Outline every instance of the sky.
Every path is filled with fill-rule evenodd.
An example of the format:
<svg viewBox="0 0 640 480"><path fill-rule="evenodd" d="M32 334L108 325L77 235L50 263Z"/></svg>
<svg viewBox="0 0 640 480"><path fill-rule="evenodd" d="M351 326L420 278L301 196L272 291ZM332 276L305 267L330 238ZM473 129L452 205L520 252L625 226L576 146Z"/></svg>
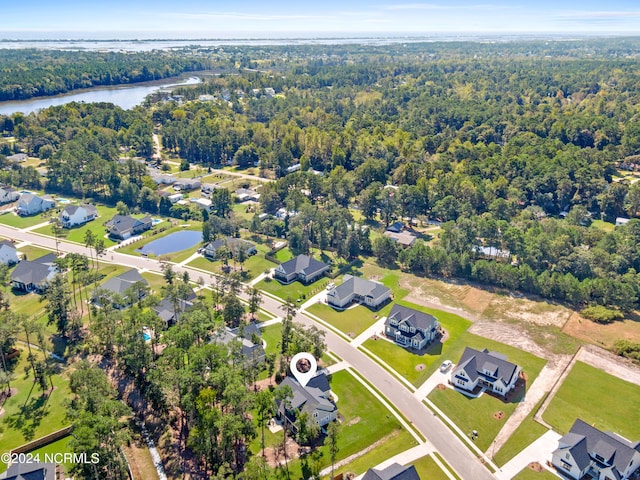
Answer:
<svg viewBox="0 0 640 480"><path fill-rule="evenodd" d="M292 1L288 0L170 0L2 0L0 12L0 38L168 38L289 37L367 35L424 35L454 33L477 33L610 34L633 35L640 34L640 0L429 0L425 1L355 0Z"/></svg>

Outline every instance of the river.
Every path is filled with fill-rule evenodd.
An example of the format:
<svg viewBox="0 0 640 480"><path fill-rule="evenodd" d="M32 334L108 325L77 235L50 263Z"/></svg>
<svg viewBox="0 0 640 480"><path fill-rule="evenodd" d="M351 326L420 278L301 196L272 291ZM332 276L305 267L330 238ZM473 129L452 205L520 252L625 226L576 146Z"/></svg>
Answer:
<svg viewBox="0 0 640 480"><path fill-rule="evenodd" d="M112 103L124 109L130 109L137 105L141 104L148 95L162 89L177 86L196 84L202 82L199 77L194 76L178 81L174 78L161 81L147 82L140 84L96 87L49 97L38 97L25 100L0 102L0 115L8 115L18 112L28 114L52 106L61 105L72 102L107 102Z"/></svg>

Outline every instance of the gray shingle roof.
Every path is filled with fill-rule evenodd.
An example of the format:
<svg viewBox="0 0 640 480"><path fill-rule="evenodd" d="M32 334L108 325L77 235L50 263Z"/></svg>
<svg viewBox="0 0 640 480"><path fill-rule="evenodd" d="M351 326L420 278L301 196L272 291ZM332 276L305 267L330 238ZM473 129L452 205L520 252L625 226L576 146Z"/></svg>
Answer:
<svg viewBox="0 0 640 480"><path fill-rule="evenodd" d="M291 387L293 394L293 398L291 401L291 408L312 414L314 410L332 412L336 410L336 406L330 399L328 380L324 372L319 372L304 388L294 377L286 377L280 386L287 385Z"/></svg>
<svg viewBox="0 0 640 480"><path fill-rule="evenodd" d="M462 369L473 382L479 376L484 376L482 372L486 370L490 372L492 377L498 379L502 379L505 384L509 384L517 369L517 365L507 361L505 356L496 352L490 352L486 349L479 351L469 347L466 347L456 369L457 371ZM452 374L455 376L455 370Z"/></svg>
<svg viewBox="0 0 640 480"><path fill-rule="evenodd" d="M306 275L307 277L312 276L316 273L328 267L328 265L311 257L302 254L286 262L280 264L280 267L284 270L285 275L289 275L293 273Z"/></svg>
<svg viewBox="0 0 640 480"><path fill-rule="evenodd" d="M148 281L142 277L137 269L131 269L110 279L102 285L99 288L119 295L122 295L137 282L141 282L148 286Z"/></svg>
<svg viewBox="0 0 640 480"><path fill-rule="evenodd" d="M355 277L351 275L344 275L342 284L334 288L329 294L337 299L345 299L354 293L363 297L368 297L376 298L388 292L390 289L382 284L358 277Z"/></svg>
<svg viewBox="0 0 640 480"><path fill-rule="evenodd" d="M51 253L32 261L23 261L18 264L13 271L10 278L12 282L17 282L26 284L41 285L50 273L50 269L56 259L55 253Z"/></svg>
<svg viewBox="0 0 640 480"><path fill-rule="evenodd" d="M394 463L388 467L380 470L371 468L365 474L362 480L420 480L418 473L413 465L403 466L397 463Z"/></svg>
<svg viewBox="0 0 640 480"><path fill-rule="evenodd" d="M385 323L387 324L392 320L396 320L400 326L400 324L405 324L418 330L429 331L436 327L438 322L436 318L429 314L397 304L395 304L392 308Z"/></svg>

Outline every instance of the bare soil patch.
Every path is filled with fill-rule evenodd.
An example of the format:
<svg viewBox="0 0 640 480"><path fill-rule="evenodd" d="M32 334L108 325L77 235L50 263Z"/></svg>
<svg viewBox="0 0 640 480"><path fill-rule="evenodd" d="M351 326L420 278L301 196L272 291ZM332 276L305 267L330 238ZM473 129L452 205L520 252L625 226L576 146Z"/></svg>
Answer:
<svg viewBox="0 0 640 480"><path fill-rule="evenodd" d="M2 417L3 416L5 412L4 408L0 407L0 417Z"/></svg>
<svg viewBox="0 0 640 480"><path fill-rule="evenodd" d="M503 420L505 415L504 411L501 410L499 411L494 412L493 417L496 420Z"/></svg>
<svg viewBox="0 0 640 480"><path fill-rule="evenodd" d="M550 359L550 355L549 351L538 344L518 325L510 324L502 322L478 321L471 326L469 330L470 333L494 340L531 353L542 358Z"/></svg>
<svg viewBox="0 0 640 480"><path fill-rule="evenodd" d="M493 297L493 294L487 291L479 289L474 287L470 287L462 300L465 305L475 311L481 313L485 311L488 307Z"/></svg>
<svg viewBox="0 0 640 480"><path fill-rule="evenodd" d="M436 387L436 389L441 390L446 390L446 385L442 384L438 384Z"/></svg>
<svg viewBox="0 0 640 480"><path fill-rule="evenodd" d="M509 295L494 295L485 311L486 315L492 318L505 319L510 319L540 325L553 325L562 328L574 311L559 305L552 304L542 300L534 300L523 297L517 297Z"/></svg>
<svg viewBox="0 0 640 480"><path fill-rule="evenodd" d="M282 448L282 444L280 444L276 447L269 447L265 449L265 459L268 465L273 468L285 464L285 449ZM286 447L286 459L289 460L298 458L301 450L298 444L290 438L287 438Z"/></svg>
<svg viewBox="0 0 640 480"><path fill-rule="evenodd" d="M358 416L356 416L347 423L347 426L351 426L356 424L360 422L361 418Z"/></svg>
<svg viewBox="0 0 640 480"><path fill-rule="evenodd" d="M425 365L423 364L419 364L415 366L415 370L418 371L423 371L425 369Z"/></svg>
<svg viewBox="0 0 640 480"><path fill-rule="evenodd" d="M575 311L564 325L562 331L567 334L594 344L602 346L606 348L610 348L616 340L623 339L635 342L640 342L640 312L635 312L623 320L614 322L610 324L605 325L597 323L582 317Z"/></svg>
<svg viewBox="0 0 640 480"><path fill-rule="evenodd" d="M544 471L544 468L540 463L536 462L532 462L527 465L527 468L536 472L540 473Z"/></svg>

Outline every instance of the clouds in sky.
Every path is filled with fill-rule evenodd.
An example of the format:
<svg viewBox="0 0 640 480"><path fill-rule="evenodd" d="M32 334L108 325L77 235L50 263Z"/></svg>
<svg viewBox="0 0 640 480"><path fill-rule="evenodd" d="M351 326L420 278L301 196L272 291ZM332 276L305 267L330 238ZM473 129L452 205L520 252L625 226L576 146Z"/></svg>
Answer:
<svg viewBox="0 0 640 480"><path fill-rule="evenodd" d="M457 33L580 33L635 34L640 32L640 4L625 0L610 0L606 3L593 0L444 0L395 2L388 0L328 0L321 2L274 0L270 2L247 0L224 2L213 0L186 0L179 2L164 0L112 0L108 2L25 0L3 6L3 20L0 26L0 37L40 32L78 32L86 35L125 32L154 38L183 37L220 37L238 35L273 36L294 35L402 33L412 34Z"/></svg>

